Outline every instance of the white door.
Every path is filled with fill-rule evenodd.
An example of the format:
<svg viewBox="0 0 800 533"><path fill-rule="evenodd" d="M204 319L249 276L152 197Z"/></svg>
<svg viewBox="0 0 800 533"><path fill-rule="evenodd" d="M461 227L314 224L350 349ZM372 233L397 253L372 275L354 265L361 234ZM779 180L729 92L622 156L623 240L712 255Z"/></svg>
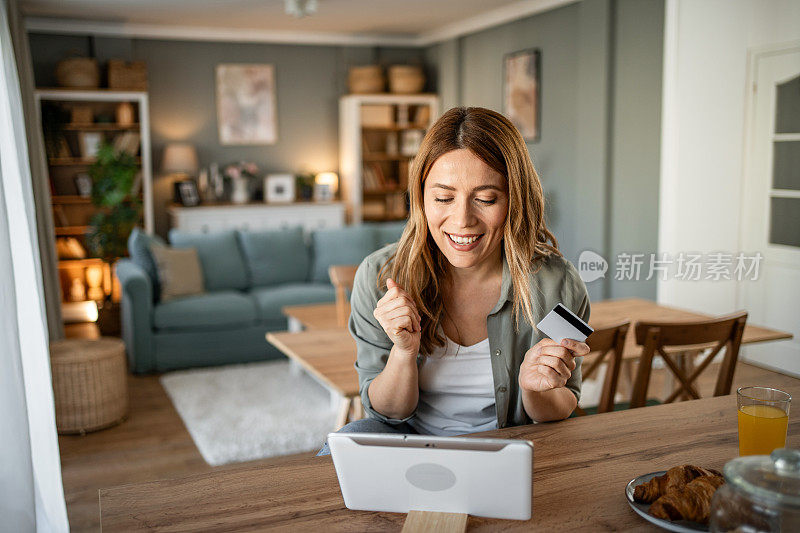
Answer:
<svg viewBox="0 0 800 533"><path fill-rule="evenodd" d="M740 307L749 311L748 322L790 332L794 335L794 339L746 346L741 353L744 359L800 377L800 47L755 54L750 64L753 85L749 105L749 128L746 145L746 161L743 194L743 220L742 233L743 251L762 254L757 281L744 281L739 284Z"/></svg>

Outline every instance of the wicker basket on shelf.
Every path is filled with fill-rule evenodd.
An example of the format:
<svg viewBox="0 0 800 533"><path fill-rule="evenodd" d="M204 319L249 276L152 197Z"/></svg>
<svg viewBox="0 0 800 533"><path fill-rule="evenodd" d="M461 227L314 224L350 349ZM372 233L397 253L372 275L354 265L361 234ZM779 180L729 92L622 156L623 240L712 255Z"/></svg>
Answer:
<svg viewBox="0 0 800 533"><path fill-rule="evenodd" d="M146 65L144 61L138 61L126 62L122 60L114 59L108 61L108 85L110 89L146 91L148 86Z"/></svg>
<svg viewBox="0 0 800 533"><path fill-rule="evenodd" d="M380 93L384 91L385 85L385 79L381 65L366 65L364 66L356 66L350 67L348 77L348 86L351 93L358 94L365 94Z"/></svg>
<svg viewBox="0 0 800 533"><path fill-rule="evenodd" d="M58 62L55 73L57 82L59 86L73 88L88 88L90 89L99 87L100 78L99 69L96 59L83 57L68 57Z"/></svg>
<svg viewBox="0 0 800 533"><path fill-rule="evenodd" d="M128 399L126 361L124 343L118 338L104 337L96 340L78 339L69 339L52 342L50 346L52 378L56 413L56 425L59 434L84 433L101 429L117 424L124 419L128 411Z"/></svg>
<svg viewBox="0 0 800 533"><path fill-rule="evenodd" d="M412 94L422 92L425 84L425 76L421 67L406 65L393 65L388 68L390 92L398 94Z"/></svg>

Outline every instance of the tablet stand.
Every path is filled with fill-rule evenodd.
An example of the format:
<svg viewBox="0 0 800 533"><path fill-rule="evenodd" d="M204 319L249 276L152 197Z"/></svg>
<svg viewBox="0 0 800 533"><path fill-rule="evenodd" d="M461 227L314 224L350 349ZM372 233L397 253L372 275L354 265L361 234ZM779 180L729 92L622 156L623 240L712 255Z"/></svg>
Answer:
<svg viewBox="0 0 800 533"><path fill-rule="evenodd" d="M403 526L402 533L434 532L440 533L462 533L466 530L468 515L459 513L451 513L411 510L408 514Z"/></svg>

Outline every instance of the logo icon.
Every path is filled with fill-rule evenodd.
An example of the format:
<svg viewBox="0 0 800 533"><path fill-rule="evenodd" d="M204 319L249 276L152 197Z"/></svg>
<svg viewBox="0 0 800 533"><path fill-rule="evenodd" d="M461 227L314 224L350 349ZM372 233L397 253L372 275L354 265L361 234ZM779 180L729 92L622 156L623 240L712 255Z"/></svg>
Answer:
<svg viewBox="0 0 800 533"><path fill-rule="evenodd" d="M579 255L578 266L578 271L581 279L586 283L588 283L604 277L608 269L608 263L602 256L590 250L585 250Z"/></svg>

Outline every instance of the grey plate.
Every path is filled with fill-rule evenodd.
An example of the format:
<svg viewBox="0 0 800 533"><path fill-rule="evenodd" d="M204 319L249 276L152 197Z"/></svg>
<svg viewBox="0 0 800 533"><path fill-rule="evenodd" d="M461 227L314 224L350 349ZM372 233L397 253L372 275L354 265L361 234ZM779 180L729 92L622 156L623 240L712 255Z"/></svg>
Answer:
<svg viewBox="0 0 800 533"><path fill-rule="evenodd" d="M708 527L698 523L686 520L672 521L656 518L648 513L651 504L639 503L633 500L634 487L646 482L655 477L665 474L665 471L658 471L639 476L631 480L627 485L625 491L627 501L633 510L648 521L664 529L680 533L709 532Z"/></svg>

